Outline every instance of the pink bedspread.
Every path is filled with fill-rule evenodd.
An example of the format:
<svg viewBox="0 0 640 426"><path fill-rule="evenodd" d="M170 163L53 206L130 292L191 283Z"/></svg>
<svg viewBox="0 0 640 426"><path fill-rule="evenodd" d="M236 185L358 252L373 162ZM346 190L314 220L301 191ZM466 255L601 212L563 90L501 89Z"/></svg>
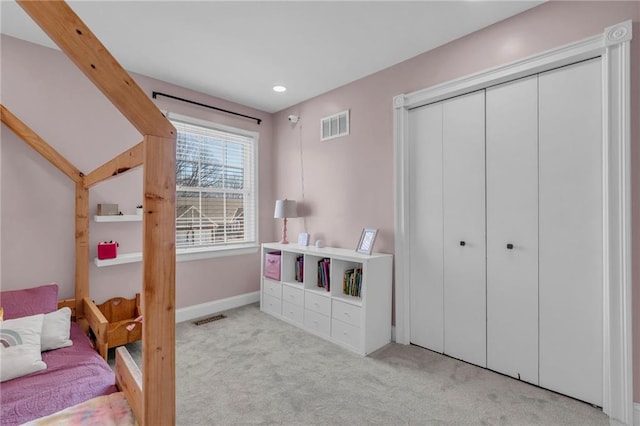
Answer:
<svg viewBox="0 0 640 426"><path fill-rule="evenodd" d="M0 425L18 425L34 419L48 415L98 396L116 392L114 373L109 366L91 346L90 341L77 324L71 323L71 338L74 342L72 346L42 353L43 360L47 365L47 369L33 374L8 381L0 384L1 412Z"/></svg>

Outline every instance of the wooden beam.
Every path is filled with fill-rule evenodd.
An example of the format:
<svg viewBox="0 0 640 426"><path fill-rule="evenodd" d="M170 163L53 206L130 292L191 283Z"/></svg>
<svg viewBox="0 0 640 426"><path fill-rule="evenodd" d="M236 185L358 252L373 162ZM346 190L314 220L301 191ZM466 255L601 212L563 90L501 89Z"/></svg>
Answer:
<svg viewBox="0 0 640 426"><path fill-rule="evenodd" d="M84 187L89 188L94 185L107 179L126 172L141 165L143 161L143 142L140 143L109 161L88 174L84 179Z"/></svg>
<svg viewBox="0 0 640 426"><path fill-rule="evenodd" d="M1 121L26 143L30 146L53 165L75 182L81 182L83 174L65 158L59 153L23 122L7 109L4 105L0 104L0 117Z"/></svg>
<svg viewBox="0 0 640 426"><path fill-rule="evenodd" d="M143 406L142 379L142 375L138 367L125 347L123 346L116 349L115 371L116 379L116 383L120 391L124 392L125 396L131 407L138 424L144 425L143 420ZM167 422L158 424L176 424Z"/></svg>
<svg viewBox="0 0 640 426"><path fill-rule="evenodd" d="M34 1L18 0L17 2L26 12L79 68L123 114L142 135L154 135L164 137L172 137L175 133L175 129L148 97L71 8L64 1Z"/></svg>
<svg viewBox="0 0 640 426"><path fill-rule="evenodd" d="M175 161L175 138L161 138L153 136L144 136L144 180L143 271L143 380L144 400L143 425L175 424L175 198L176 194Z"/></svg>
<svg viewBox="0 0 640 426"><path fill-rule="evenodd" d="M76 256L75 275L76 318L80 319L84 318L84 310L83 299L89 297L89 265L90 261L89 244L89 191L84 186L83 182L76 183L75 206L75 252Z"/></svg>

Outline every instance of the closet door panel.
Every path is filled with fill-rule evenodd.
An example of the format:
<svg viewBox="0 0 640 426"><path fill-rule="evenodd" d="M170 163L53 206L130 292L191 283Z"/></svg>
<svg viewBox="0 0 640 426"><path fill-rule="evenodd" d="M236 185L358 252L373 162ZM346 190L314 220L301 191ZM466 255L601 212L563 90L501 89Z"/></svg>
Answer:
<svg viewBox="0 0 640 426"><path fill-rule="evenodd" d="M443 102L443 196L444 298L444 349L446 354L482 366L486 366L486 296L485 273L485 127L484 90Z"/></svg>
<svg viewBox="0 0 640 426"><path fill-rule="evenodd" d="M538 383L538 146L538 96L537 75L487 89L486 94L487 244L487 366L491 369L534 384Z"/></svg>
<svg viewBox="0 0 640 426"><path fill-rule="evenodd" d="M602 248L603 244L602 187L601 62L596 59L540 74L539 81L540 126L539 155L539 195L540 359L540 385L597 405L602 405L602 351L603 285Z"/></svg>
<svg viewBox="0 0 640 426"><path fill-rule="evenodd" d="M443 353L443 263L442 230L443 223L442 212L442 104L438 103L410 111L409 115L410 153L409 157L410 213L410 246L411 266L410 286L411 304L410 341L414 344Z"/></svg>

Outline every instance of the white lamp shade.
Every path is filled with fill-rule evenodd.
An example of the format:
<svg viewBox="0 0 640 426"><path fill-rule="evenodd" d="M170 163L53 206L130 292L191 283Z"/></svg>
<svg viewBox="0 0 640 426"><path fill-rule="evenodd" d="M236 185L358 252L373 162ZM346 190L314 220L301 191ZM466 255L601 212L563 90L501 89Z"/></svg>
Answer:
<svg viewBox="0 0 640 426"><path fill-rule="evenodd" d="M286 199L282 200L277 200L275 205L274 218L294 218L298 216L297 211L297 206L295 200L289 200Z"/></svg>

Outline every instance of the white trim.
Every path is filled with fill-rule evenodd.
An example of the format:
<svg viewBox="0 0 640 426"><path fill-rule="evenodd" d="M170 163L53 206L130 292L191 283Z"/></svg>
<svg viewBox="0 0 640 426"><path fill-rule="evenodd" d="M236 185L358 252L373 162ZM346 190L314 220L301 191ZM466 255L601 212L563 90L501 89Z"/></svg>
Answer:
<svg viewBox="0 0 640 426"><path fill-rule="evenodd" d="M132 215L94 215L94 222L135 222L142 221L143 215L134 214Z"/></svg>
<svg viewBox="0 0 640 426"><path fill-rule="evenodd" d="M602 56L603 72L603 134L606 151L603 157L604 241L608 242L603 251L604 273L603 346L603 410L614 423L632 425L634 415L631 346L631 263L630 116L630 41L632 37L632 22L629 20L604 29L602 34L569 44L511 63L408 94L394 97L394 149L396 178L395 235L396 342L408 344L410 336L410 295L407 280L411 260L408 245L408 166L408 117L410 109L452 97L597 56Z"/></svg>
<svg viewBox="0 0 640 426"><path fill-rule="evenodd" d="M253 254L258 252L259 246L257 243L248 243L246 244L239 244L231 246L211 247L191 249L178 249L176 256L176 262L180 262L191 261L232 256ZM129 263L136 263L142 261L142 252L119 254L116 258L110 259L102 259L94 258L95 265L99 267L110 266Z"/></svg>
<svg viewBox="0 0 640 426"><path fill-rule="evenodd" d="M172 112L165 110L161 110L167 119L187 124L198 126L239 136L252 139L252 143L245 143L250 146L254 154L244 158L250 165L244 169L252 172L245 174L245 186L252 186L248 191L240 191L246 196L253 196L253 204L252 208L248 208L245 197L244 209L245 219L245 225L248 223L254 225L250 227L245 226L245 236L245 241L257 241L259 234L259 158L260 132L225 125L214 122ZM219 255L212 255L210 256L193 258L186 255L184 260L192 260L209 257L219 257ZM188 190L188 188L180 188L176 187L176 191L183 190ZM250 181L250 185L246 185L246 181ZM252 218L247 222L246 218Z"/></svg>
<svg viewBox="0 0 640 426"><path fill-rule="evenodd" d="M408 193L409 188L408 181L408 163L409 159L408 146L408 109L405 105L405 98L402 94L394 98L394 134L395 182L396 186L395 195L395 277L395 321L396 343L409 344L410 304L409 287L405 288L405 277L410 277L411 259L409 255L409 238L404 238L407 233L406 226L409 222Z"/></svg>
<svg viewBox="0 0 640 426"><path fill-rule="evenodd" d="M634 403L634 426L640 426L640 403Z"/></svg>
<svg viewBox="0 0 640 426"><path fill-rule="evenodd" d="M195 319L204 317L239 307L258 302L260 298L260 291L254 291L256 292L247 293L223 299L208 302L183 308L177 309L175 313L176 323L188 321Z"/></svg>
<svg viewBox="0 0 640 426"><path fill-rule="evenodd" d="M247 243L245 244L236 244L228 246L214 247L209 247L194 249L177 249L176 260L178 262L215 258L239 255L244 255L257 253L260 247L258 243Z"/></svg>

